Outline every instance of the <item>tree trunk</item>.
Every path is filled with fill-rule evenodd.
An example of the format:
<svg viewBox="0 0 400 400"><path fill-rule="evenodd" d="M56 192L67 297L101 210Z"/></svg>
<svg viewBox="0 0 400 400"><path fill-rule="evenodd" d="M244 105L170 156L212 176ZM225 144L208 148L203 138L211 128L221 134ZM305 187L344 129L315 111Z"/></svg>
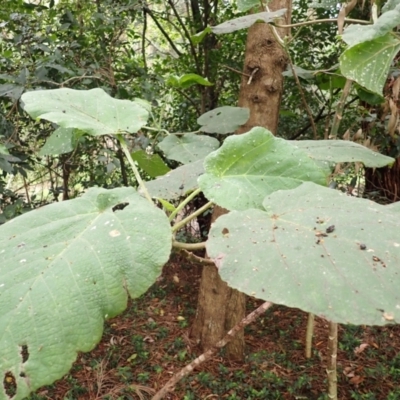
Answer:
<svg viewBox="0 0 400 400"><path fill-rule="evenodd" d="M236 132L238 134L246 132L255 126L262 126L267 128L274 134L277 129L279 110L283 88L283 79L282 72L286 69L287 59L284 51L276 40L271 28L268 24L257 23L249 29L247 39L243 74L241 83L238 106L250 108L250 117L247 123ZM245 316L245 295L229 287L220 278L215 266L204 266L200 286L197 312L191 334L204 351L221 339L225 334L231 328ZM244 359L244 333L242 332L226 346L226 354L229 359L241 361ZM273 0L269 5L270 10L273 11L284 8L288 9L287 16L282 21L285 25L290 23L291 0ZM216 206L213 213L212 222L228 211L220 207ZM281 29L277 31L282 38L289 31Z"/></svg>
<svg viewBox="0 0 400 400"><path fill-rule="evenodd" d="M374 195L374 200L380 203L392 203L400 200L400 158L397 158L392 167L386 167L374 169L372 168L366 168L365 173L365 195L371 194L371 192L378 192L378 197Z"/></svg>

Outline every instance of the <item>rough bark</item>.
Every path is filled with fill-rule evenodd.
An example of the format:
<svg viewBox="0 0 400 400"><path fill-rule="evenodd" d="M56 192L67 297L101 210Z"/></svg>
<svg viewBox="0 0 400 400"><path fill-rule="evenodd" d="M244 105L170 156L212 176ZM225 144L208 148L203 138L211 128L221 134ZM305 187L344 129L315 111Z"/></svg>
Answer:
<svg viewBox="0 0 400 400"><path fill-rule="evenodd" d="M379 202L388 203L400 201L400 158L397 158L393 166L389 167L377 168L379 169L366 168L365 175L365 190L366 196L372 192L378 192L381 198L380 202L378 197L373 199Z"/></svg>
<svg viewBox="0 0 400 400"><path fill-rule="evenodd" d="M279 110L283 88L283 78L282 73L286 67L287 60L284 51L276 40L271 27L268 25L259 23L252 26L248 33L243 73L241 84L238 105L250 109L250 117L247 123L237 131L238 134L246 132L255 126L263 126L275 133L277 129ZM197 312L191 334L203 350L207 350L221 339L227 331L245 317L245 295L228 287L219 277L217 269L213 266L204 266L200 286ZM226 355L230 360L244 360L244 335L242 331L226 346ZM286 24L290 23L291 0L274 0L268 5L271 11L285 8L289 10L286 17L281 21ZM219 207L215 207L212 222L228 211ZM277 32L283 37L287 32L281 29Z"/></svg>

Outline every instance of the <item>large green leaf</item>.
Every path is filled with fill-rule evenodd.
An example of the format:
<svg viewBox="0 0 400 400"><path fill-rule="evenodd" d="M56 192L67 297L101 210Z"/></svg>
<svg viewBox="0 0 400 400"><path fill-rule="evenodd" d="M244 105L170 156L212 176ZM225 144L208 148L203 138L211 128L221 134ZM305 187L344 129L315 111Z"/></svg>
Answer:
<svg viewBox="0 0 400 400"><path fill-rule="evenodd" d="M0 227L0 375L12 374L17 386L17 393L13 400L22 399L30 392L61 377L69 370L79 351L90 351L101 338L104 320L120 313L126 308L128 296L137 297L146 291L155 281L169 257L171 246L171 232L168 220L163 212L143 198L132 188L122 188L111 190L97 188L90 190L80 198L47 206L16 218ZM0 392L0 399L7 399L2 385Z"/></svg>
<svg viewBox="0 0 400 400"><path fill-rule="evenodd" d="M224 142L220 149L207 156L205 160L205 174L198 179L199 185L206 197L221 206L230 210L238 210L250 208L261 208L264 197L277 190L284 189L290 189L298 186L304 181L313 181L322 185L326 185L326 177L329 172L321 167L304 152L288 141L274 137L270 131L257 126L247 133L228 137Z"/></svg>
<svg viewBox="0 0 400 400"><path fill-rule="evenodd" d="M199 176L204 173L203 160L199 160L195 162L181 166L154 180L145 183L150 195L154 198L159 198L169 200L175 200L183 197L187 193L197 189L198 185L197 181Z"/></svg>
<svg viewBox="0 0 400 400"><path fill-rule="evenodd" d="M22 99L25 111L33 118L39 118L51 121L64 128L76 128L84 131L92 135L98 135L113 134L119 132L124 132L135 133L146 123L149 113L140 103L126 100L114 99L101 89L81 90L75 90L64 88L59 89L27 92L22 95Z"/></svg>
<svg viewBox="0 0 400 400"><path fill-rule="evenodd" d="M214 34L224 34L233 32L239 30L248 28L254 24L258 22L262 22L266 23L273 22L277 18L282 17L286 13L286 9L281 9L276 11L270 12L263 12L249 15L230 20L218 25L210 28Z"/></svg>
<svg viewBox="0 0 400 400"><path fill-rule="evenodd" d="M378 19L373 25L365 25L353 24L348 26L343 33L342 38L350 47L363 42L370 41L385 35L391 32L394 28L400 24L400 5L397 5L395 8L382 14Z"/></svg>
<svg viewBox="0 0 400 400"><path fill-rule="evenodd" d="M348 78L353 80L374 93L381 95L388 73L391 64L394 58L400 49L400 40L389 33L371 41L361 43L353 46L343 52L340 58L340 66L342 74Z"/></svg>
<svg viewBox="0 0 400 400"><path fill-rule="evenodd" d="M201 116L197 119L197 123L201 126L200 130L203 132L219 134L226 134L234 132L238 128L246 123L249 118L250 114L249 109L245 108L228 106L224 106L212 110L207 112Z"/></svg>
<svg viewBox="0 0 400 400"><path fill-rule="evenodd" d="M337 163L348 162L362 162L366 167L376 168L383 167L390 164L393 164L395 160L392 158L371 150L366 147L353 142L340 140L319 140L317 141L311 140L291 142L296 146L306 152L312 159Z"/></svg>
<svg viewBox="0 0 400 400"><path fill-rule="evenodd" d="M193 133L187 133L181 136L173 135L166 136L163 141L159 143L159 147L165 154L167 158L186 164L196 161L200 159L204 159L205 156L219 147L219 142L217 139L204 135L197 135Z"/></svg>
<svg viewBox="0 0 400 400"><path fill-rule="evenodd" d="M358 324L381 325L400 321L400 218L391 209L367 200L350 197L340 192L307 182L296 189L276 192L266 198L264 204L266 211L252 209L232 212L219 218L212 226L207 244L207 253L215 262L222 278L230 286L255 297L307 311L336 322Z"/></svg>

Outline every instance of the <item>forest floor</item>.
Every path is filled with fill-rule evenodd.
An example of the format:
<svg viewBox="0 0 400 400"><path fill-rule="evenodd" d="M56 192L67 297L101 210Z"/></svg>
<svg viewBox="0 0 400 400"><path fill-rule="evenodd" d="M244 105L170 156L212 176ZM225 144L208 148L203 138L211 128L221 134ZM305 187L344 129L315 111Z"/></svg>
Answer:
<svg viewBox="0 0 400 400"><path fill-rule="evenodd" d="M200 267L179 256L175 256L164 268L163 275L147 293L138 299L130 302L125 313L106 322L103 339L92 352L79 355L70 373L61 380L50 386L42 388L30 396L28 400L148 400L177 372L201 353L189 336L190 329L196 310ZM221 352L200 367L178 384L174 391L164 398L171 400L224 399L231 400L242 399L283 400L295 399L326 400L327 378L326 374L328 327L327 321L317 318L313 343L313 358L305 359L304 348L307 314L299 310L274 305L261 317L245 329L246 345L246 362L234 363L226 360ZM400 325L383 327L339 326L338 375L338 399L389 400L400 399ZM249 297L247 305L249 313L263 303Z"/></svg>

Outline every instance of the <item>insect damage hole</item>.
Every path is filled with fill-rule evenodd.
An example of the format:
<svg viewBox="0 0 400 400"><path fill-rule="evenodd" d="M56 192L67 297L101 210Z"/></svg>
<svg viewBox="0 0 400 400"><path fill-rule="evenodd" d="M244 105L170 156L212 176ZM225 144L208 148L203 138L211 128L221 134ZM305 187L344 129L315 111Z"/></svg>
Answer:
<svg viewBox="0 0 400 400"><path fill-rule="evenodd" d="M6 393L10 398L14 397L17 391L17 387L15 378L13 374L9 371L5 373L3 381L3 386Z"/></svg>
<svg viewBox="0 0 400 400"><path fill-rule="evenodd" d="M28 346L26 345L21 345L20 348L21 349L20 352L22 358L22 362L24 363L29 359L29 355Z"/></svg>
<svg viewBox="0 0 400 400"><path fill-rule="evenodd" d="M127 202L123 203L121 203L114 206L112 209L113 212L120 211L124 209L125 207L129 205L129 203Z"/></svg>

